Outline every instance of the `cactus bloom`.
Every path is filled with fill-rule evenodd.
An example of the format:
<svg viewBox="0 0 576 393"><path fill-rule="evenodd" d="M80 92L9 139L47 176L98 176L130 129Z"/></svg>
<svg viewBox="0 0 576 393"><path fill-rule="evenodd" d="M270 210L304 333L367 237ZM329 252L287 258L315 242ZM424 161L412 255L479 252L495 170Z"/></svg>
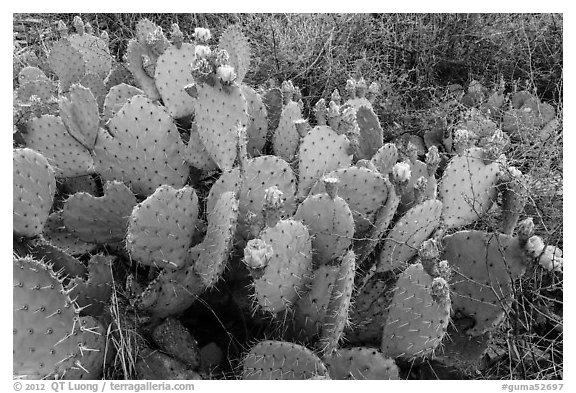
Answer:
<svg viewBox="0 0 576 393"><path fill-rule="evenodd" d="M396 163L393 168L392 170L392 174L394 181L400 184L404 184L408 182L410 180L411 176L411 168L409 164L405 162L400 162L402 163Z"/></svg>
<svg viewBox="0 0 576 393"><path fill-rule="evenodd" d="M235 80L237 75L233 67L228 65L223 65L225 66L220 66L216 71L216 73L218 77L222 82L227 84L231 83Z"/></svg>
<svg viewBox="0 0 576 393"><path fill-rule="evenodd" d="M545 248L543 253L539 259L539 265L549 271L557 271L562 272L563 266L562 250L554 246L549 245Z"/></svg>
<svg viewBox="0 0 576 393"><path fill-rule="evenodd" d="M206 59L211 53L211 49L207 46L201 45L197 45L195 48L195 55L197 59Z"/></svg>
<svg viewBox="0 0 576 393"><path fill-rule="evenodd" d="M195 28L194 33L194 38L197 40L201 42L206 42L210 40L211 36L210 30L205 28Z"/></svg>

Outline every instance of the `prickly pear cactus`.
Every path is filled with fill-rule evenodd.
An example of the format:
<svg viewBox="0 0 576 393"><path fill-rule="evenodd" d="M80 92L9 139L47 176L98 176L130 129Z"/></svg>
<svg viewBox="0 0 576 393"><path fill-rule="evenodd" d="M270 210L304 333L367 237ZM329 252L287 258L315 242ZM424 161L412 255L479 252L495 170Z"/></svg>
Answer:
<svg viewBox="0 0 576 393"><path fill-rule="evenodd" d="M303 380L318 376L324 376L328 374L326 367L319 357L308 349L300 345L286 342L265 340L253 346L242 362L243 369L242 374L243 379L248 380Z"/></svg>
<svg viewBox="0 0 576 393"><path fill-rule="evenodd" d="M194 270L201 279L205 287L212 287L219 280L223 273L231 250L238 219L239 209L239 202L235 192L225 192L218 200L213 209L208 212L208 226L206 236L202 242L198 245L189 250L189 256L194 262Z"/></svg>
<svg viewBox="0 0 576 393"><path fill-rule="evenodd" d="M338 169L351 166L352 162L352 156L350 153L350 143L348 139L345 135L339 135L327 126L318 126L310 130L302 140L299 150L299 181L298 196L305 197L318 179L325 174Z"/></svg>
<svg viewBox="0 0 576 393"><path fill-rule="evenodd" d="M98 378L103 364L94 364L94 357L99 357L98 351L103 353L104 343L96 336L101 334L95 326L87 326L81 323L74 305L62 286L62 279L55 274L50 267L29 258L13 258L13 349L13 374L18 377L30 379L65 377L69 374ZM94 368L99 366L100 370Z"/></svg>
<svg viewBox="0 0 576 393"><path fill-rule="evenodd" d="M183 153L183 158L189 163L196 168L206 172L217 170L218 167L202 142L199 135L196 123L192 123L191 126L189 140Z"/></svg>
<svg viewBox="0 0 576 393"><path fill-rule="evenodd" d="M94 146L99 126L99 113L98 104L90 90L80 85L75 84L70 87L69 98L63 97L60 102L60 116L69 133L87 149L92 150Z"/></svg>
<svg viewBox="0 0 576 393"><path fill-rule="evenodd" d="M399 379L399 370L393 359L387 357L378 350L373 348L363 347L356 347L354 348L338 349L325 359L326 365L329 371L330 377L335 380L395 380Z"/></svg>
<svg viewBox="0 0 576 393"><path fill-rule="evenodd" d="M409 261L409 259L415 255L422 242L427 239L440 224L442 209L442 203L437 200L429 200L415 206L404 214L389 232L384 241L378 264L377 271L381 272L394 269Z"/></svg>
<svg viewBox="0 0 576 393"><path fill-rule="evenodd" d="M60 39L51 49L48 56L48 63L50 67L58 77L59 81L59 92L67 92L73 83L78 83L85 74L85 63L80 51L71 44L69 40L65 39Z"/></svg>
<svg viewBox="0 0 576 393"><path fill-rule="evenodd" d="M168 112L172 117L178 119L190 115L194 113L194 99L187 94L183 87L194 82L189 65L195 61L195 47L193 44L183 43L180 48L175 46L171 46L164 51L158 58L156 62L155 73L155 83Z"/></svg>
<svg viewBox="0 0 576 393"><path fill-rule="evenodd" d="M224 86L217 81L213 87L205 83L197 85L197 93L198 97L195 105L196 121L200 138L206 149L220 168L224 170L232 168L237 154L238 138L238 130L248 125L248 105L238 85Z"/></svg>
<svg viewBox="0 0 576 393"><path fill-rule="evenodd" d="M190 307L198 297L205 289L204 285L200 276L195 273L193 266L189 266L181 270L163 269L155 279L150 282L146 289L132 301L137 310L143 311L155 317L162 318L180 313Z"/></svg>
<svg viewBox="0 0 576 393"><path fill-rule="evenodd" d="M391 143L388 143L379 148L377 152L372 156L371 161L381 174L386 175L391 172L393 167L396 163L399 157L397 148L395 144Z"/></svg>
<svg viewBox="0 0 576 393"><path fill-rule="evenodd" d="M89 315L95 317L100 316L104 313L112 295L113 278L112 267L115 258L112 256L106 256L102 254L92 255L88 263L88 275L85 280L83 277L75 277L71 279L67 287L70 291L70 296L76 303L81 310L82 315Z"/></svg>
<svg viewBox="0 0 576 393"><path fill-rule="evenodd" d="M13 149L13 230L16 235L31 237L38 235L42 232L52 206L56 189L55 173L45 157L32 149Z"/></svg>
<svg viewBox="0 0 576 393"><path fill-rule="evenodd" d="M370 107L362 106L356 111L356 120L360 131L359 146L357 153L358 159L371 159L375 154L383 145L383 131L377 116Z"/></svg>
<svg viewBox="0 0 576 393"><path fill-rule="evenodd" d="M313 277L306 290L306 294L298 299L294 308L294 318L291 325L288 326L290 333L298 342L308 342L319 336L322 328L322 324L326 316L328 306L334 286L339 273L339 266L335 265L320 265L313 273Z"/></svg>
<svg viewBox="0 0 576 393"><path fill-rule="evenodd" d="M527 267L527 260L524 255L519 239L507 235L486 233L479 231L461 231L445 237L443 241L444 248L443 259L449 260L454 269L454 276L451 283L454 294L452 302L453 309L474 318L476 323L472 329L468 330L468 334L478 336L489 330L502 319L505 309L512 299L512 280L521 276Z"/></svg>
<svg viewBox="0 0 576 393"><path fill-rule="evenodd" d="M268 128L267 110L262 98L256 91L247 85L243 84L240 86L241 91L247 102L248 106L249 123L247 129L248 142L247 149L248 153L253 157L261 155L265 145Z"/></svg>
<svg viewBox="0 0 576 393"><path fill-rule="evenodd" d="M44 238L51 244L69 254L73 256L76 256L88 253L96 248L97 244L85 242L81 240L66 227L63 220L63 215L61 211L50 214L44 226L43 233Z"/></svg>
<svg viewBox="0 0 576 393"><path fill-rule="evenodd" d="M261 233L259 239L266 245L270 246L272 250L267 256L265 266L250 271L254 279L253 285L256 301L259 308L266 312L275 313L288 309L298 299L300 294L308 283L312 274L312 245L309 232L301 222L293 220L278 221L275 226L265 228ZM255 250L248 246L245 250L245 259L251 257Z"/></svg>
<svg viewBox="0 0 576 393"><path fill-rule="evenodd" d="M376 213L386 202L388 195L388 188L385 177L378 172L370 169L353 166L352 167L339 169L326 175L332 177L339 179L338 195L346 201L354 217L355 229L355 235L363 233L372 227ZM310 196L324 191L322 182L317 182L310 192Z"/></svg>
<svg viewBox="0 0 576 393"><path fill-rule="evenodd" d="M94 161L88 150L71 135L60 117L49 115L45 115L31 120L27 125L27 132L24 137L26 146L43 154L55 169L57 177L72 177L84 175L95 172Z"/></svg>
<svg viewBox="0 0 576 393"><path fill-rule="evenodd" d="M105 98L103 112L103 118L105 121L109 120L114 117L115 114L119 112L124 105L133 97L137 95L144 95L144 92L142 90L124 83L120 83L110 88L108 93Z"/></svg>
<svg viewBox="0 0 576 393"><path fill-rule="evenodd" d="M109 132L100 129L94 151L94 157L97 171L104 180L117 180L125 182L135 194L146 196L151 195L160 185L168 185L179 188L185 184L189 171L189 166L185 164L182 155L184 147L177 130L169 115L160 107L156 106L147 98L143 96L133 96L109 122Z"/></svg>
<svg viewBox="0 0 576 393"><path fill-rule="evenodd" d="M342 340L345 327L348 325L349 321L348 315L351 304L352 292L354 288L354 279L356 271L355 256L354 252L350 249L342 258L339 269L330 297L327 307L326 314L322 324L320 338L317 345L322 354L328 355L337 349L340 341Z"/></svg>
<svg viewBox="0 0 576 393"><path fill-rule="evenodd" d="M294 218L301 221L308 227L313 238L312 245L315 255L315 259L319 264L323 264L327 263L334 258L339 257L352 243L354 232L354 221L352 213L344 199L336 194L337 185L339 181L334 178L325 178L325 186L327 193L323 193L309 196L299 205Z"/></svg>
<svg viewBox="0 0 576 393"><path fill-rule="evenodd" d="M219 48L227 51L230 57L230 62L236 73L236 83L241 84L248 70L250 62L250 50L249 43L238 25L232 25L227 28L220 37L219 44Z"/></svg>
<svg viewBox="0 0 576 393"><path fill-rule="evenodd" d="M278 125L274 132L273 139L274 153L287 161L292 161L298 150L298 147L300 143L300 135L294 122L302 119L302 115L301 110L297 102L293 101L294 87L291 82L284 82L282 86L283 95L287 98L280 117Z"/></svg>
<svg viewBox="0 0 576 393"><path fill-rule="evenodd" d="M152 101L156 101L160 99L160 94L156 86L154 78L147 73L145 68L144 59L148 58L148 52L145 46L135 39L131 39L128 43L126 51L126 67L133 76L140 88L145 92L147 97Z"/></svg>
<svg viewBox="0 0 576 393"><path fill-rule="evenodd" d="M265 106L267 112L268 126L268 132L274 132L278 127L282 111L282 91L278 88L271 88L266 90L262 97L263 102Z"/></svg>
<svg viewBox="0 0 576 393"><path fill-rule="evenodd" d="M75 49L77 49L80 53L84 62L86 73L92 73L97 75L103 80L111 70L112 62L112 58L107 43L99 37L84 31L84 28L77 28L77 34L71 34L66 38Z"/></svg>
<svg viewBox="0 0 576 393"><path fill-rule="evenodd" d="M392 299L394 295L394 289L397 279L395 275L391 272L384 272L386 273L373 275L358 289L354 299L354 306L351 311L350 316L351 327L346 330L346 339L351 343L357 345L359 344L364 345L379 346L382 341L383 329L386 323Z"/></svg>
<svg viewBox="0 0 576 393"><path fill-rule="evenodd" d="M111 243L123 241L128 225L128 219L137 201L130 189L120 182L107 182L104 186L104 197L95 197L85 192L77 193L65 201L62 214L64 224L69 231L81 240L90 243Z"/></svg>
<svg viewBox="0 0 576 393"><path fill-rule="evenodd" d="M251 226L262 228L264 224L263 210L265 190L270 187L275 186L283 193L284 201L280 214L287 217L293 214L296 207L295 199L296 187L296 182L294 174L288 163L275 156L262 156L247 160L244 166L245 175L240 192L239 203L238 232L242 238L247 239L252 236ZM225 192L234 190L240 185L240 172L237 167L229 171L223 172L220 178L215 182L210 191L207 202L208 211L214 210L215 205L220 196Z"/></svg>
<svg viewBox="0 0 576 393"><path fill-rule="evenodd" d="M422 264L418 263L408 267L399 277L386 322L383 333L381 350L384 354L393 357L399 357L407 359L429 357L442 341L449 323L451 309L450 292L447 282L441 277L432 278L424 269Z"/></svg>
<svg viewBox="0 0 576 393"><path fill-rule="evenodd" d="M484 163L484 151L480 148L471 148L460 155L453 157L446 168L438 187L440 199L443 203L443 222L450 228L458 227L470 224L478 219L490 209L496 197L497 190L496 188L500 166L498 162Z"/></svg>
<svg viewBox="0 0 576 393"><path fill-rule="evenodd" d="M198 219L198 198L194 189L188 186L181 189L175 189L170 186L166 185L158 188L154 193L141 203L134 207L129 222L126 237L126 246L128 251L133 259L145 265L163 267L173 269L179 269L185 264L192 238Z"/></svg>

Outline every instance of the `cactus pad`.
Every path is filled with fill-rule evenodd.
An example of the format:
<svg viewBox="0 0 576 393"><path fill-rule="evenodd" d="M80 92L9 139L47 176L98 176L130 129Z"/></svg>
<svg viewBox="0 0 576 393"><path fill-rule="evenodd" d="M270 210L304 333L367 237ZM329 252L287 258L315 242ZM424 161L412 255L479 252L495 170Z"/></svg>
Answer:
<svg viewBox="0 0 576 393"><path fill-rule="evenodd" d="M483 150L479 148L473 148L468 150L462 155L452 158L445 170L439 185L439 197L443 203L443 222L450 228L467 225L475 221L491 207L496 197L496 185L498 178L499 166L497 162L485 164L483 160Z"/></svg>
<svg viewBox="0 0 576 393"><path fill-rule="evenodd" d="M208 225L206 236L202 242L190 250L194 264L194 270L207 288L215 285L222 275L226 266L231 248L236 228L238 217L238 200L235 192L225 192L219 199L213 209L208 211Z"/></svg>
<svg viewBox="0 0 576 393"><path fill-rule="evenodd" d="M356 270L355 257L354 253L351 249L343 256L337 277L332 290L327 308L326 315L324 319L319 342L318 347L323 354L328 355L338 348L338 345L342 338L345 327L348 325L348 315L351 303L352 292L354 288L354 279Z"/></svg>
<svg viewBox="0 0 576 393"><path fill-rule="evenodd" d="M388 188L385 178L379 173L370 169L353 166L353 167L339 169L327 175L339 179L338 195L342 197L347 203L353 215L355 224L355 234L361 234L371 228L377 212L385 203L388 195ZM312 196L322 190L322 182L317 182L310 192Z"/></svg>
<svg viewBox="0 0 576 393"><path fill-rule="evenodd" d="M247 130L248 141L247 150L251 156L259 156L263 150L266 140L268 128L267 111L261 96L253 89L247 85L243 84L240 86L241 91L247 102L248 106L249 123Z"/></svg>
<svg viewBox="0 0 576 393"><path fill-rule="evenodd" d="M390 303L394 295L393 289L396 283L396 276L391 272L385 272L387 273L374 275L358 290L354 300L355 304L350 314L351 328L346 331L346 339L353 344L372 345L380 345L382 338L383 329L387 319L389 310Z"/></svg>
<svg viewBox="0 0 576 393"><path fill-rule="evenodd" d="M440 298L433 298L433 279L424 270L420 263L409 266L401 275L398 280L383 333L382 344L382 352L389 356L410 359L417 357L426 357L432 354L444 337L450 318L451 305L449 296Z"/></svg>
<svg viewBox="0 0 576 393"><path fill-rule="evenodd" d="M51 244L69 254L73 256L87 253L95 249L98 245L91 243L85 242L80 239L68 229L64 226L63 216L62 212L56 212L49 215L44 227L43 234L45 239Z"/></svg>
<svg viewBox="0 0 576 393"><path fill-rule="evenodd" d="M108 92L103 80L99 76L95 74L90 73L83 76L79 83L86 88L90 90L96 101L100 112L102 110L105 98Z"/></svg>
<svg viewBox="0 0 576 393"><path fill-rule="evenodd" d="M422 242L427 239L440 224L440 220L442 212L442 203L437 200L429 200L415 206L406 212L394 226L386 236L379 259L377 271L382 272L387 270L391 270L407 262L415 255Z"/></svg>
<svg viewBox="0 0 576 393"><path fill-rule="evenodd" d="M30 258L21 259L13 258L13 375L32 379L38 379L58 375L62 375L72 366L79 350L75 343L73 333L78 320L75 310L70 299L64 292L61 281L49 267Z"/></svg>
<svg viewBox="0 0 576 393"><path fill-rule="evenodd" d="M79 51L82 56L85 66L85 72L96 74L102 79L106 77L110 71L112 66L112 60L107 43L103 40L91 34L74 34L67 37L72 46Z"/></svg>
<svg viewBox="0 0 576 393"><path fill-rule="evenodd" d="M330 356L325 359L329 372L331 378L335 380L395 380L399 379L399 370L393 359L387 358L378 349L363 347L355 347L357 348L341 349L334 352Z"/></svg>
<svg viewBox="0 0 576 393"><path fill-rule="evenodd" d="M238 130L248 124L247 104L239 87L234 85L226 88L217 82L214 87L207 84L197 85L198 96L195 107L196 121L200 138L213 159L218 165L223 170L232 168L237 155L238 135Z"/></svg>
<svg viewBox="0 0 576 393"><path fill-rule="evenodd" d="M60 118L50 115L44 115L39 118L32 119L27 125L27 132L25 136L26 145L31 148L43 154L48 160L55 170L57 177L72 177L85 175L94 171L94 162L88 150L73 137L67 130L64 124Z"/></svg>
<svg viewBox="0 0 576 393"><path fill-rule="evenodd" d="M80 277L73 278L67 286L70 290L70 298L82 309L82 313L96 317L103 314L106 306L111 299L113 282L112 265L114 258L113 256L95 255L90 258L88 265L88 276L86 280Z"/></svg>
<svg viewBox="0 0 576 393"><path fill-rule="evenodd" d="M262 213L265 190L272 186L276 186L283 192L285 201L280 213L287 216L292 215L295 209L295 195L296 181L292 170L288 164L280 158L273 156L262 156L248 160L244 167L245 177L240 194L238 227L237 232L244 238L248 238L250 234L250 225L256 225L262 228L264 220ZM212 211L218 198L225 192L235 190L240 182L240 171L236 168L230 171L224 172L220 178L216 181L210 191L207 204L208 211ZM251 220L247 219L249 213L256 215Z"/></svg>
<svg viewBox="0 0 576 393"><path fill-rule="evenodd" d="M53 170L46 158L36 151L27 149L13 149L13 230L17 235L32 237L42 233L46 221L51 210L56 189L56 182Z"/></svg>
<svg viewBox="0 0 576 393"><path fill-rule="evenodd" d="M301 109L296 102L291 101L283 107L278 126L274 132L273 139L274 152L278 156L288 161L292 161L297 152L300 141L300 136L294 123L296 121L302 119Z"/></svg>
<svg viewBox="0 0 576 393"><path fill-rule="evenodd" d="M165 50L163 54L157 59L155 71L155 83L169 114L176 119L190 115L194 113L194 99L188 95L184 89L185 86L194 82L189 65L195 61L195 56L194 45L185 42L180 48L172 46Z"/></svg>
<svg viewBox="0 0 576 393"><path fill-rule="evenodd" d="M351 166L352 160L352 156L349 152L350 148L350 143L347 137L343 135L339 135L327 126L318 126L310 130L302 140L299 152L299 183L298 196L303 197L307 195L310 189L319 178L325 174L338 169Z"/></svg>
<svg viewBox="0 0 576 393"><path fill-rule="evenodd" d="M126 239L126 246L132 258L145 265L165 267L172 269L178 269L184 265L198 218L198 200L195 190L188 186L178 190L166 185L160 187L144 201L134 208L130 217Z"/></svg>
<svg viewBox="0 0 576 393"><path fill-rule="evenodd" d="M128 224L128 219L137 201L130 189L120 182L107 182L104 186L104 197L95 197L88 193L83 192L75 194L65 202L63 210L63 220L66 228L81 240L92 243L110 243L122 241L125 235Z"/></svg>
<svg viewBox="0 0 576 393"><path fill-rule="evenodd" d="M354 233L354 221L352 213L346 202L341 197L337 196L333 199L326 193L308 196L298 208L294 218L300 220L308 227L313 238L312 245L315 255L315 259L320 264L327 263L334 258L338 257L351 245Z"/></svg>
<svg viewBox="0 0 576 393"><path fill-rule="evenodd" d="M178 270L164 269L148 286L134 302L137 309L144 311L159 318L162 318L179 313L189 308L205 288L200 277L193 271L193 266L189 266L183 270Z"/></svg>
<svg viewBox="0 0 576 393"><path fill-rule="evenodd" d="M198 169L206 171L212 171L218 169L218 167L206 149L200 138L196 123L192 123L191 127L189 140L184 151L183 156L184 159L193 166Z"/></svg>
<svg viewBox="0 0 576 393"><path fill-rule="evenodd" d="M284 310L292 305L298 298L300 293L308 283L312 272L312 246L310 236L305 226L300 222L292 220L279 221L274 227L264 229L260 235L261 240L272 247L273 253L267 265L258 277L254 279L255 297L260 308L265 311L275 313Z"/></svg>
<svg viewBox="0 0 576 393"><path fill-rule="evenodd" d="M377 116L371 107L361 106L356 113L356 119L360 132L358 158L370 159L383 146L383 131Z"/></svg>
<svg viewBox="0 0 576 393"><path fill-rule="evenodd" d="M69 98L63 97L60 102L60 116L69 133L87 149L92 150L94 146L99 126L99 112L96 100L90 90L80 85L74 84L70 89Z"/></svg>
<svg viewBox="0 0 576 393"><path fill-rule="evenodd" d="M293 329L295 337L300 341L309 341L320 334L322 326L327 310L333 288L339 273L339 266L329 265L321 265L314 271L312 280L309 286L307 293L297 301L294 311Z"/></svg>
<svg viewBox="0 0 576 393"><path fill-rule="evenodd" d="M59 90L62 92L66 92L73 83L78 83L85 73L85 62L79 50L73 47L71 43L66 39L60 39L52 48L48 56L48 63L50 67L59 78Z"/></svg>
<svg viewBox="0 0 576 393"><path fill-rule="evenodd" d="M267 112L268 118L268 131L273 132L278 126L280 119L282 111L282 94L280 88L271 88L265 92L262 98Z"/></svg>
<svg viewBox="0 0 576 393"><path fill-rule="evenodd" d="M169 185L175 187L182 187L187 180L189 168L185 163L181 155L184 147L177 130L169 115L161 108L153 104L145 96L134 96L116 115L109 123L109 132L100 129L94 153L97 170L105 180L118 180L126 182L136 194L148 196L162 185Z"/></svg>
<svg viewBox="0 0 576 393"><path fill-rule="evenodd" d="M249 43L238 25L232 25L227 28L220 37L219 44L219 48L227 51L230 57L230 64L233 66L237 76L235 81L239 84L242 82L248 70L250 59L250 50Z"/></svg>
<svg viewBox="0 0 576 393"><path fill-rule="evenodd" d="M527 263L518 239L507 235L492 234L479 231L461 231L445 237L443 241L444 251L441 258L449 261L453 267L454 273L451 284L454 294L452 303L454 310L475 318L476 324L473 329L468 330L468 334L477 336L492 329L493 325L500 321L505 311L503 307L507 306L511 300L512 294L512 281L524 273Z"/></svg>
<svg viewBox="0 0 576 393"><path fill-rule="evenodd" d="M310 350L300 345L286 342L265 340L259 343L254 346L243 360L243 379L264 380L303 380L320 375L325 376L328 372L323 362Z"/></svg>
<svg viewBox="0 0 576 393"><path fill-rule="evenodd" d="M112 87L111 88L106 96L104 103L103 117L105 121L106 121L114 117L114 116L133 96L138 95L142 95L145 93L143 91L133 86L128 85L124 83L120 83Z"/></svg>

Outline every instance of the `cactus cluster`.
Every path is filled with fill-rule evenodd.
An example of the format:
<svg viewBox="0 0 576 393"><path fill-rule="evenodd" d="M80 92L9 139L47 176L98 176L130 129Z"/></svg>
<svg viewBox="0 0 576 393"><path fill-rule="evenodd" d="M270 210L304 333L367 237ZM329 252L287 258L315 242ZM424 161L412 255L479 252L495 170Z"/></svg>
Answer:
<svg viewBox="0 0 576 393"><path fill-rule="evenodd" d="M23 141L13 149L14 303L14 376L32 378L99 378L106 363L102 333L109 321L112 300L121 288L126 297L123 311L143 319L141 331L149 340L137 340L136 376L148 379L207 378L223 354L209 344L201 350L181 321L200 298L232 293L242 312L273 327L263 340L239 353L237 375L245 379L398 379L404 376L406 364L442 356L452 318L462 314L474 320L468 336L488 335L501 322L513 297L512 282L536 263L549 270L562 271L561 250L544 245L527 220L513 234L527 198L523 173L506 163L507 129L521 133L527 122L539 128L552 119L553 111L533 98L513 98L515 121L506 118L503 131L481 112L471 114L448 139L397 138L384 130L375 111L380 86L351 78L344 88L345 102L337 91L314 105L315 119L305 119L301 92L291 81L260 88L249 87L250 44L238 25L229 27L212 48L210 30L197 27L189 43L176 23L167 39L160 27L145 19L139 22L123 63L113 64L104 33L99 37L78 17L73 21L77 34L68 35L66 25L59 23L60 38L49 51L48 62L58 81L51 80L39 68L22 68L14 110L22 114L17 127ZM465 229L495 208L499 194L502 198L502 232L494 233ZM488 101L493 108L502 106L495 96ZM470 90L471 101L483 90Z"/></svg>

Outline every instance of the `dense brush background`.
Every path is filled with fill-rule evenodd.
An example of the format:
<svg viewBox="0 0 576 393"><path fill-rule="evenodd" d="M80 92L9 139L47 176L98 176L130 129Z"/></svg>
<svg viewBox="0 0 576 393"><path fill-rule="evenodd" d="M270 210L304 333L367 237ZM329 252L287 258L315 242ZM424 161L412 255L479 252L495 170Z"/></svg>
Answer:
<svg viewBox="0 0 576 393"><path fill-rule="evenodd" d="M368 82L377 81L390 88L384 96L395 103L393 113L377 104L375 108L384 127L393 125L416 131L442 99L447 86L458 83L466 88L473 79L492 89L503 77L508 94L515 86L535 92L542 100L555 106L561 122L563 93L563 16L558 14L80 14L84 22L90 22L96 32L106 30L110 37L110 52L119 60L123 58L128 40L134 37L136 22L145 16L169 32L172 23L177 22L188 41L196 27L209 27L216 39L229 24L240 24L251 43L252 59L245 82L253 86L264 85L271 78L279 82L289 79L302 90L306 117L319 98L327 99L336 87L342 92L348 77L364 77ZM563 369L562 344L562 274L539 271L518 282L517 302L513 305L507 322L501 328L492 354L495 360L490 367L472 378L535 379L562 378ZM525 213L534 218L537 232L549 243L563 248L562 197L562 155L563 137L561 128L557 134L537 145L518 142L508 154L509 162L530 177L531 194ZM70 27L75 14L14 14L14 53L33 47L40 58L58 37L55 27L60 18ZM478 225L491 228L488 218Z"/></svg>

